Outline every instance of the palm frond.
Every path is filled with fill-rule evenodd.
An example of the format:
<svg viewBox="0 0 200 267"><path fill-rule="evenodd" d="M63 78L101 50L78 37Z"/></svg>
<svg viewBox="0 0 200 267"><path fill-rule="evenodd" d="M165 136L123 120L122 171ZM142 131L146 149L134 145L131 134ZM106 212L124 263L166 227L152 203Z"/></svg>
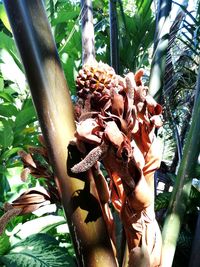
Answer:
<svg viewBox="0 0 200 267"><path fill-rule="evenodd" d="M169 127L174 131L171 131L171 141L174 145L174 139L179 147L174 150L174 157L172 160L171 170L175 171L176 167L174 166L178 164L177 158L177 154L179 154L179 162L183 144L191 116L191 112L194 100L194 91L196 80L196 75L197 67L199 63L195 61L198 60L197 55L199 54L198 50L194 45L198 45L192 40L198 26L194 23L198 21L193 17L192 23L187 16L186 7L182 6L170 30L169 42L166 60L166 70L164 80L164 92L162 101L164 105L164 118L166 122L165 128ZM198 36L195 41L198 42ZM170 132L168 129L168 133L170 136ZM171 142L169 138L167 142Z"/></svg>
<svg viewBox="0 0 200 267"><path fill-rule="evenodd" d="M161 89L163 85L163 78L165 70L166 55L168 45L169 37L169 24L170 26L169 17L169 13L170 15L172 1L169 1L163 0L159 2L158 19L157 24L156 39L154 40L155 44L155 48L151 65L151 69L149 85L149 90L151 95L153 95L156 100L159 100L159 96L161 95Z"/></svg>

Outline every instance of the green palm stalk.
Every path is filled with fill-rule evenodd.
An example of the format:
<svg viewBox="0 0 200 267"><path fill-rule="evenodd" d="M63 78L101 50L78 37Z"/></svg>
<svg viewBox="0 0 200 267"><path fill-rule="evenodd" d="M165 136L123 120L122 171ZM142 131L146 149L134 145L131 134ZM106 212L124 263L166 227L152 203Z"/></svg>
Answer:
<svg viewBox="0 0 200 267"><path fill-rule="evenodd" d="M79 266L96 267L109 266L116 267L116 263L111 245L101 213L98 200L98 196L94 187L89 191L87 185L87 178L83 175L78 178L68 175L67 170L66 163L75 160L72 156L74 150L69 150L69 156L67 160L67 150L69 142L73 137L75 129L72 105L68 88L66 83L48 21L41 0L32 0L28 1L24 0L17 1L5 0L4 3L14 35L22 60L39 120L43 135L47 145L49 156L57 178L57 183L73 240L78 261Z"/></svg>

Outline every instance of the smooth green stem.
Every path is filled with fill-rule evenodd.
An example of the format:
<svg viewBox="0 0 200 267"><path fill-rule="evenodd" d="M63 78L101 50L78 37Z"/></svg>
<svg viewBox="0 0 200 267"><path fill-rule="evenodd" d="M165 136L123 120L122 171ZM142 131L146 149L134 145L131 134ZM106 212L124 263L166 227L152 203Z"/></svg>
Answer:
<svg viewBox="0 0 200 267"><path fill-rule="evenodd" d="M183 156L178 172L177 177L169 207L165 222L164 224L162 236L163 236L163 242L162 267L170 267L172 264L176 247L177 241L179 234L182 221L187 208L193 175L194 170L196 165L200 150L200 97L198 97L195 104L192 116L192 120L189 132L186 141L183 152Z"/></svg>
<svg viewBox="0 0 200 267"><path fill-rule="evenodd" d="M80 267L88 267L117 266L111 244L101 212L97 193L92 178L88 179L87 174L85 174L75 177L69 172L70 168L69 164L79 157L79 153L68 146L70 140L74 137L75 127L73 115L73 109L69 92L61 66L56 48L48 21L44 9L42 0L4 0L4 3L25 70L34 103L38 116L43 135L45 139L51 163L57 178L56 180L60 193L63 205L70 229L74 244L78 262Z"/></svg>

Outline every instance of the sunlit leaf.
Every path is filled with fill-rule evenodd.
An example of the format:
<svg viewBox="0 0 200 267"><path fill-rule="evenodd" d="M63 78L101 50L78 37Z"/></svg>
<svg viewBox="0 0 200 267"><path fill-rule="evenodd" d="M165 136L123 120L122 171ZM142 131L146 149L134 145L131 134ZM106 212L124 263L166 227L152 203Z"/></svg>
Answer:
<svg viewBox="0 0 200 267"><path fill-rule="evenodd" d="M5 91L1 92L0 93L0 99L3 99L5 103L6 102L13 102L14 100L14 98L7 92L3 92Z"/></svg>
<svg viewBox="0 0 200 267"><path fill-rule="evenodd" d="M64 217L52 215L48 215L46 216L45 216L28 221L21 225L20 230L17 235L22 239L26 238L32 234L43 233L41 232L46 233L51 229L56 227L56 226L64 224L66 221L64 218ZM45 208L47 209L49 207L44 207L45 210Z"/></svg>
<svg viewBox="0 0 200 267"><path fill-rule="evenodd" d="M69 256L66 249L59 247L59 242L52 237L46 234L37 234L29 237L23 241L20 242L13 246L8 254L1 257L0 260L3 263L8 267L28 267L32 266L39 267L58 267L60 266L65 267L70 266L68 267L73 267L77 266L73 258Z"/></svg>
<svg viewBox="0 0 200 267"><path fill-rule="evenodd" d="M9 22L4 8L2 3L0 3L0 18L6 28L11 32L11 28Z"/></svg>
<svg viewBox="0 0 200 267"><path fill-rule="evenodd" d="M16 51L16 48L14 43L14 39L13 39L7 35L2 31L0 33L0 40L1 40L0 44L0 48L3 48L7 50L8 51Z"/></svg>
<svg viewBox="0 0 200 267"><path fill-rule="evenodd" d="M14 54L15 53L10 53L10 50L8 49L9 45L7 48L7 52L5 49L1 50L1 58L3 62L3 63L0 64L0 69L5 81L5 79L10 81L13 82L12 87L14 87L15 91L19 93L23 93L26 88L26 80L24 74L21 69L20 69L13 56ZM5 37L5 33L4 36L3 33L0 33L0 40L2 35ZM0 48L1 46L1 41L0 43ZM7 35L6 38L8 38ZM7 40L10 41L10 39Z"/></svg>

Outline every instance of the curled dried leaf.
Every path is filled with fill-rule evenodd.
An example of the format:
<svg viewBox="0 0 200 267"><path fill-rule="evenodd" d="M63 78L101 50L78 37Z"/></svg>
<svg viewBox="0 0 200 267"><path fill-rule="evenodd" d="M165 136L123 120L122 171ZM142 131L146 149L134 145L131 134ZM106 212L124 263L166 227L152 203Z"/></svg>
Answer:
<svg viewBox="0 0 200 267"><path fill-rule="evenodd" d="M22 194L16 199L11 203L12 207L16 209L21 209L21 214L25 214L30 213L34 211L43 206L50 204L51 199L50 196L46 190L42 187L38 187L36 188L32 188L28 190Z"/></svg>
<svg viewBox="0 0 200 267"><path fill-rule="evenodd" d="M18 152L18 154L21 158L23 163L24 163L24 165L31 167L36 168L36 165L30 153L28 153L23 150L22 150Z"/></svg>

